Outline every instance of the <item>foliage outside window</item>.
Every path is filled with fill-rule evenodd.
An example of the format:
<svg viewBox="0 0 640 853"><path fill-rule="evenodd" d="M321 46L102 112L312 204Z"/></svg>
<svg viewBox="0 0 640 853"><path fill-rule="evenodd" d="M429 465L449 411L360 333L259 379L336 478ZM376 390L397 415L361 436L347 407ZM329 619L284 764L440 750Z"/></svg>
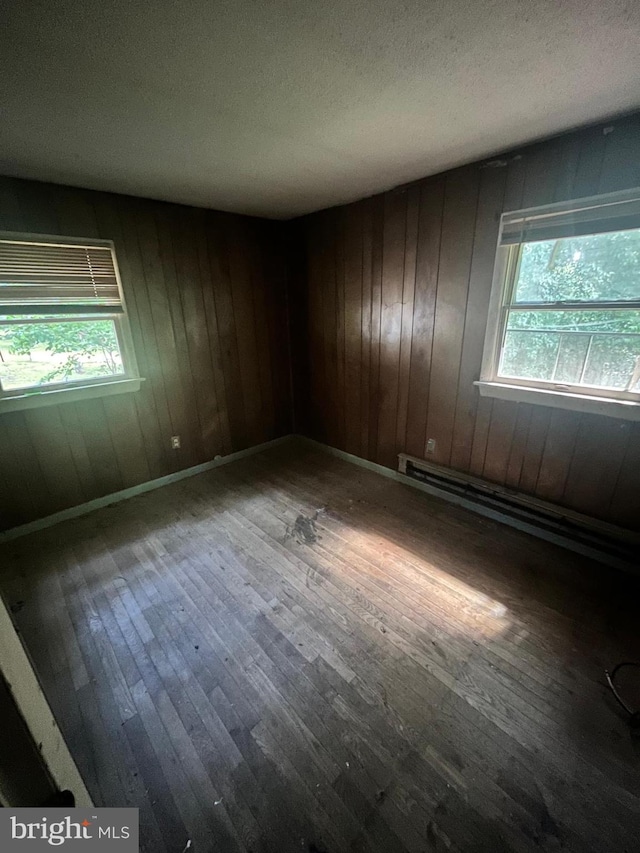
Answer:
<svg viewBox="0 0 640 853"><path fill-rule="evenodd" d="M491 386L511 386L549 391L558 393L640 403L640 201L626 194L622 197L544 208L504 215L503 219L480 390L492 396L505 396L503 392L491 393ZM530 399L514 395L513 399ZM532 402L547 402L541 398Z"/></svg>
<svg viewBox="0 0 640 853"><path fill-rule="evenodd" d="M105 242L79 243L65 241L61 238L40 238L17 235L0 235L0 408L19 398L45 396L47 392L108 386L112 392L119 389L118 383L138 378L113 246Z"/></svg>

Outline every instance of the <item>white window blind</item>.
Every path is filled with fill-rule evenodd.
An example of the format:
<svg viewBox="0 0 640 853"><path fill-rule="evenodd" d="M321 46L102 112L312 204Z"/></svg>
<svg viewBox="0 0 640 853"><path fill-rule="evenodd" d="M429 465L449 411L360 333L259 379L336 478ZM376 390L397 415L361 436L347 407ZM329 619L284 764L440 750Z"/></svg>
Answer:
<svg viewBox="0 0 640 853"><path fill-rule="evenodd" d="M91 314L122 314L123 310L114 258L111 247L107 245L83 245L42 243L19 240L0 239L0 314L12 315Z"/></svg>
<svg viewBox="0 0 640 853"><path fill-rule="evenodd" d="M504 214L502 220L501 245L511 245L537 241L556 240L576 236L629 230L640 227L640 197L602 202L588 201L571 209L524 211Z"/></svg>

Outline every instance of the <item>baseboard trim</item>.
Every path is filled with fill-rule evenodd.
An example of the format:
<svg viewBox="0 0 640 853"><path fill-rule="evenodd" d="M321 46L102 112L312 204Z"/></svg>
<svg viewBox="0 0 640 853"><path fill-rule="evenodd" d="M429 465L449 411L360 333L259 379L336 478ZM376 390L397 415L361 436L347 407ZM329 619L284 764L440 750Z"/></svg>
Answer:
<svg viewBox="0 0 640 853"><path fill-rule="evenodd" d="M13 540L55 525L61 522L85 515L95 510L139 495L253 455L269 448L291 441L293 436L289 434L284 436L176 472L100 497L76 506L65 509L45 517L9 529L0 533L0 544Z"/></svg>
<svg viewBox="0 0 640 853"><path fill-rule="evenodd" d="M301 435L296 435L297 438L316 447L333 456L413 488L502 523L605 564L638 575L638 570L630 562L612 554L607 553L554 531L545 530L534 523L512 517L493 508L485 506L463 496L454 494L430 484L423 483L386 467Z"/></svg>
<svg viewBox="0 0 640 853"><path fill-rule="evenodd" d="M637 570L627 561L555 532L543 529L534 523L512 517L495 509L429 484L421 482L379 464L299 434L289 434L252 447L115 492L16 527L0 532L0 544L10 541L53 526L64 521L83 516L103 507L128 499L250 456L296 439L315 447L328 454L380 475L484 516L608 565L636 574Z"/></svg>

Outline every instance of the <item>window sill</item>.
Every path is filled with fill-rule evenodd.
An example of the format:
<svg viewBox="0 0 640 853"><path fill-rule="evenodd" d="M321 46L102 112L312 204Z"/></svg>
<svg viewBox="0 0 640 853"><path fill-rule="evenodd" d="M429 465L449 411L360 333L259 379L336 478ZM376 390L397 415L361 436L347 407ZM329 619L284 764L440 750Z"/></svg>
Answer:
<svg viewBox="0 0 640 853"><path fill-rule="evenodd" d="M481 396L499 399L565 409L581 412L585 412L634 421L640 421L640 403L635 401L578 394L573 393L528 387L481 380L474 383L479 389Z"/></svg>
<svg viewBox="0 0 640 853"><path fill-rule="evenodd" d="M55 405L130 392L139 391L143 378L128 378L120 380L52 390L34 391L15 396L0 397L0 414L4 412L24 410L51 405Z"/></svg>

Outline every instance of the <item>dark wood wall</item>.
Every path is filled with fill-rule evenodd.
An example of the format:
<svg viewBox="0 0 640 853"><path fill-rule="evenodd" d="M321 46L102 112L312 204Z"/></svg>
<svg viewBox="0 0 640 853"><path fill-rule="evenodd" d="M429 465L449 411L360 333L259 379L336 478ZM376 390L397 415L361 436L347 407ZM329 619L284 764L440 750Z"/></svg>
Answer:
<svg viewBox="0 0 640 853"><path fill-rule="evenodd" d="M604 417L481 398L473 383L479 376L499 219L501 211L640 186L640 117L636 116L534 145L500 159L506 164L477 163L353 204L307 216L294 226L305 249L296 258L296 282L292 298L293 334L298 356L294 366L298 430L334 446L394 469L400 451L424 458L427 438L437 440L433 461L628 527L640 528L640 424Z"/></svg>
<svg viewBox="0 0 640 853"><path fill-rule="evenodd" d="M284 434L291 430L290 364L287 334L286 265L291 267L290 307L297 431L394 469L401 450L424 458L427 437L437 440L433 461L632 528L640 528L640 425L616 419L480 398L473 383L479 373L499 216L505 210L640 185L640 117L636 116L534 145L502 157L499 164L474 164L357 203L282 223L39 183L0 178L0 229L114 239L144 383L141 392L0 415L0 528L7 528ZM170 435L180 434L183 448L171 450Z"/></svg>
<svg viewBox="0 0 640 853"><path fill-rule="evenodd" d="M291 432L290 370L288 348L283 224L151 201L0 177L0 229L110 239L115 242L141 375L146 378L139 392L0 415L0 527L7 528L273 438ZM181 436L181 450L171 450L170 436Z"/></svg>

